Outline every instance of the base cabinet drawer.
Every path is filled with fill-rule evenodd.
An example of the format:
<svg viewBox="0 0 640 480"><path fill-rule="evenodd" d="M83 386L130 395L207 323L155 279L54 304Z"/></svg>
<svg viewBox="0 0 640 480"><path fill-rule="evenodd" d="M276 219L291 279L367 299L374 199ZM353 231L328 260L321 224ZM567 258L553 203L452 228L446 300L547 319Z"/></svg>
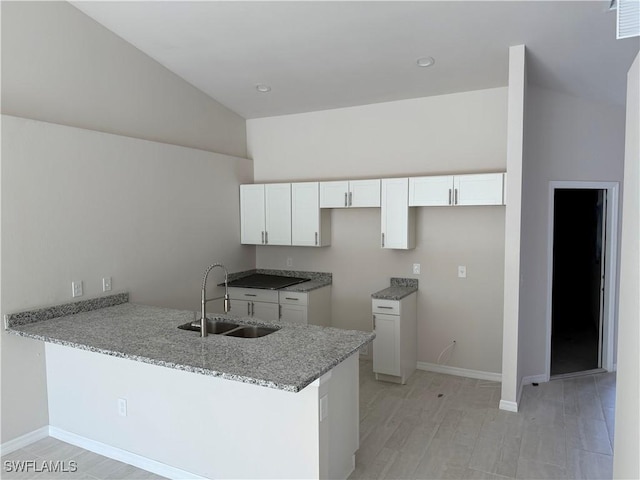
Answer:
<svg viewBox="0 0 640 480"><path fill-rule="evenodd" d="M229 287L229 295L232 300L245 300L259 302L263 302L278 303L278 291L275 290L271 290L252 288Z"/></svg>

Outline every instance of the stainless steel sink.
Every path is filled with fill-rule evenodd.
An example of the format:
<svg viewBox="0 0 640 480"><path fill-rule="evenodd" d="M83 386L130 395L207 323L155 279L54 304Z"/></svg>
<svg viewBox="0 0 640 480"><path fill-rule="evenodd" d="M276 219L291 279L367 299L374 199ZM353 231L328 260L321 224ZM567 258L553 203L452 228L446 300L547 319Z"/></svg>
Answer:
<svg viewBox="0 0 640 480"><path fill-rule="evenodd" d="M207 321L207 332L213 334L221 334L223 333L239 327L240 325L238 324L227 322L213 320L208 318ZM195 331L200 332L200 326L199 322L190 322L177 327L181 329Z"/></svg>
<svg viewBox="0 0 640 480"><path fill-rule="evenodd" d="M277 328L264 327L254 326L246 326L226 332L225 335L229 336L247 338L256 338L265 336L278 330Z"/></svg>
<svg viewBox="0 0 640 480"><path fill-rule="evenodd" d="M265 336L278 330L278 328L237 324L229 322L219 321L207 318L207 333L244 338L257 338ZM187 330L196 332L200 332L200 326L199 321L183 324L178 326L179 329Z"/></svg>

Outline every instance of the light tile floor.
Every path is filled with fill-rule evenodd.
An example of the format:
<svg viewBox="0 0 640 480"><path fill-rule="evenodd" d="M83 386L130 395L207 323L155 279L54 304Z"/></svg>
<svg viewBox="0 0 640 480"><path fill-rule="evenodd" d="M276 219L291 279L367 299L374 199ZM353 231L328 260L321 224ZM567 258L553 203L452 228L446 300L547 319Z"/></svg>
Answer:
<svg viewBox="0 0 640 480"><path fill-rule="evenodd" d="M350 479L611 479L614 411L615 401L615 374L607 373L554 381L524 388L520 412L512 413L498 410L500 383L419 371L412 376L405 386L374 380L371 362L361 360L360 379L360 448L356 455L356 468ZM158 479L162 477L51 438L47 438L2 457L3 466L0 477L10 479ZM21 461L36 460L41 468L43 461L64 461L68 469L71 461L76 462L77 471L73 473L7 472L7 462Z"/></svg>
<svg viewBox="0 0 640 480"><path fill-rule="evenodd" d="M2 456L2 469L0 475L1 479L35 479L39 480L58 479L93 480L122 479L133 480L163 479L163 477L115 460L94 453L50 437L48 437L7 455ZM36 462L28 465L23 462ZM54 473L46 470L59 470Z"/></svg>
<svg viewBox="0 0 640 480"><path fill-rule="evenodd" d="M500 383L418 371L403 385L375 381L370 362L361 360L360 379L360 449L356 455L356 468L350 479L612 479L613 424L615 400L615 372L577 377L526 386L523 390L520 412L514 413L499 410Z"/></svg>

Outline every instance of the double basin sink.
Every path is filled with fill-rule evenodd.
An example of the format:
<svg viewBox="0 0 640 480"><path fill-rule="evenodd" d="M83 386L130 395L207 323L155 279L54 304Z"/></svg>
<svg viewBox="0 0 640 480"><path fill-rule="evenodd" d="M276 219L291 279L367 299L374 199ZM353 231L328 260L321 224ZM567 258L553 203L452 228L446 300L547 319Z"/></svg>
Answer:
<svg viewBox="0 0 640 480"><path fill-rule="evenodd" d="M207 319L207 334L218 334L232 337L249 338L255 338L262 337L279 330L279 328L259 326L239 324L222 321L218 321L208 318ZM200 332L200 321L192 322L177 326L180 329Z"/></svg>

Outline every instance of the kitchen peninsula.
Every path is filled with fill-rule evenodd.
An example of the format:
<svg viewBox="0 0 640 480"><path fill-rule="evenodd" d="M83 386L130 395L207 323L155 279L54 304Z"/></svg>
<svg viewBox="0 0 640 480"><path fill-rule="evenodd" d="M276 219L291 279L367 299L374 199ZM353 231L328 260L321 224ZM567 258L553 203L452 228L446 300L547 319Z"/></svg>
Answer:
<svg viewBox="0 0 640 480"><path fill-rule="evenodd" d="M372 333L302 325L277 325L278 330L261 338L240 338L214 334L202 339L194 332L177 329L178 325L192 321L194 312L131 304L126 293L42 310L9 315L4 319L9 333L45 341L49 416L52 434L66 441L88 440L144 459L159 472L174 471L173 475L194 478L346 478L354 468L354 454L358 447L358 349L372 341ZM254 319L229 315L215 315L219 319L249 325L261 324Z"/></svg>

